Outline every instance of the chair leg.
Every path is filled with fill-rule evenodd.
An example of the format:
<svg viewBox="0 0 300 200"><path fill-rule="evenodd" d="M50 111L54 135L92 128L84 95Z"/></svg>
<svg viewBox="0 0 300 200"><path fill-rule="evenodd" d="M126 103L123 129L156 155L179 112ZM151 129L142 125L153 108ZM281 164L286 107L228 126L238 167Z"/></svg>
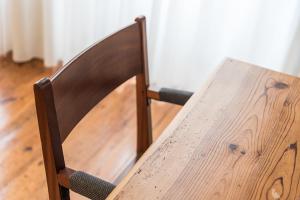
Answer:
<svg viewBox="0 0 300 200"><path fill-rule="evenodd" d="M46 174L48 188L49 198L51 200L70 200L69 191L69 189L64 187L60 185L59 184L56 171L55 165L51 158L51 154L49 151L48 153L43 149L44 158Z"/></svg>
<svg viewBox="0 0 300 200"><path fill-rule="evenodd" d="M63 153L58 126L56 119L56 116L54 103L52 87L50 80L46 78L39 82L34 85L34 90L37 114L39 127L45 168L48 188L49 198L51 200L69 200L69 190L59 185L57 175L58 169L64 169L65 165Z"/></svg>
<svg viewBox="0 0 300 200"><path fill-rule="evenodd" d="M49 132L45 132L45 133L40 135L41 137L44 162L46 175L48 188L49 198L51 200L68 200L70 199L69 195L69 191L67 188L60 186L58 181L57 174L57 170L55 164L53 150L50 140L50 134L47 133ZM65 164L63 163L62 167Z"/></svg>
<svg viewBox="0 0 300 200"><path fill-rule="evenodd" d="M46 164L44 165L49 167L45 167L46 171L47 180L49 199L52 200L70 200L69 191L69 189L59 185L57 177L56 172L54 165L46 165L47 162L50 162L44 159L45 163ZM51 167L52 166L54 167Z"/></svg>
<svg viewBox="0 0 300 200"><path fill-rule="evenodd" d="M59 186L60 190L60 194L61 198L60 196L61 200L70 200L69 189L61 186Z"/></svg>
<svg viewBox="0 0 300 200"><path fill-rule="evenodd" d="M147 149L151 144L152 142L152 131L151 114L150 99L148 99L147 94L147 88L145 82L145 78L144 74L140 74L136 76L136 87L137 109L137 158L139 158Z"/></svg>

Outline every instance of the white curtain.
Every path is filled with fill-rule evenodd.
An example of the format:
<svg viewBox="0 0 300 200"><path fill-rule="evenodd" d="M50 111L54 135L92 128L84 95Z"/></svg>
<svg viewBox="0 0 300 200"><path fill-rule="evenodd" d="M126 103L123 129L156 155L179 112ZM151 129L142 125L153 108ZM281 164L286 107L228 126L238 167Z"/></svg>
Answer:
<svg viewBox="0 0 300 200"><path fill-rule="evenodd" d="M66 62L75 55L91 44L107 35L132 22L136 16L143 14L147 16L148 41L151 83L159 86L172 87L191 90L197 89L207 77L210 72L226 57L232 57L295 75L300 75L300 0L184 0L87 0L0 0L0 55L12 50L15 62L22 62L35 57L43 58L46 66L54 66L60 61Z"/></svg>

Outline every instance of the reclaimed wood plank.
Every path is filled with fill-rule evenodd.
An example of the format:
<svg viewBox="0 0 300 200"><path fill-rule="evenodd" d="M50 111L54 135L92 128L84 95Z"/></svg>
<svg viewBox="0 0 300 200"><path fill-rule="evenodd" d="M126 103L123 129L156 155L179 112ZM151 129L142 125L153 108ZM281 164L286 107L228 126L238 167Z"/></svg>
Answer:
<svg viewBox="0 0 300 200"><path fill-rule="evenodd" d="M300 79L292 76L262 68L254 65L231 59L227 59L210 80L192 97L157 141L149 149L124 179L111 194L108 199L299 199L300 156L297 152L300 144Z"/></svg>

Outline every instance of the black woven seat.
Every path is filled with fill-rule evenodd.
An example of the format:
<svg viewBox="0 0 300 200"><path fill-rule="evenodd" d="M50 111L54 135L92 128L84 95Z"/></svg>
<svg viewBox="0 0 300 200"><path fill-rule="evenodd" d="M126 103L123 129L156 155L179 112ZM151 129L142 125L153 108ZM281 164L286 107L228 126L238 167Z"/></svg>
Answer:
<svg viewBox="0 0 300 200"><path fill-rule="evenodd" d="M94 200L105 200L107 197L115 187L116 186L106 181L88 174L80 171L77 171L70 176L70 188L71 190L84 196Z"/></svg>

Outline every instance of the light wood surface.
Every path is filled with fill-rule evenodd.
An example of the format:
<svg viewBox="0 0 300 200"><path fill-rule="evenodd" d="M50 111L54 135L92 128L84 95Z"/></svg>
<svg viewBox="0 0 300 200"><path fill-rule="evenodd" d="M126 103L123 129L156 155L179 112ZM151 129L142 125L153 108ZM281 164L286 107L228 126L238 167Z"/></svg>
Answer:
<svg viewBox="0 0 300 200"><path fill-rule="evenodd" d="M227 59L224 63L205 85L187 103L157 141L149 148L130 172L110 195L108 199L220 199L300 199L299 179L300 175L300 156L298 149L300 138L300 79L235 60Z"/></svg>
<svg viewBox="0 0 300 200"><path fill-rule="evenodd" d="M0 199L18 200L22 199L39 200L48 200L45 172L43 164L42 153L36 117L32 86L35 81L45 76L51 75L53 71L43 68L42 61L36 60L22 64L15 64L9 59L1 59L0 64L0 168ZM75 169L84 171L112 182L118 183L117 178L123 170L127 168L128 164L134 161L136 151L135 80L130 80L107 97L86 116L74 130L63 146L66 158L66 163L70 166ZM168 123L173 119L180 107L160 102L152 101L153 130L154 136L155 140ZM87 199L72 192L71 192L72 199ZM77 148L74 153L74 146Z"/></svg>

